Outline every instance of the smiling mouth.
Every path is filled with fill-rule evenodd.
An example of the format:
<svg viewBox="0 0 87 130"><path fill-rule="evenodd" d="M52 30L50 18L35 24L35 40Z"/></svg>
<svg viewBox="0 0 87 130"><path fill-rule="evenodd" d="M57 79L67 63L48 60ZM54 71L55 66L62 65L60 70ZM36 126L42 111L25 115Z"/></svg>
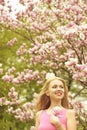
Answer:
<svg viewBox="0 0 87 130"><path fill-rule="evenodd" d="M62 94L62 92L56 92L56 95L61 96Z"/></svg>

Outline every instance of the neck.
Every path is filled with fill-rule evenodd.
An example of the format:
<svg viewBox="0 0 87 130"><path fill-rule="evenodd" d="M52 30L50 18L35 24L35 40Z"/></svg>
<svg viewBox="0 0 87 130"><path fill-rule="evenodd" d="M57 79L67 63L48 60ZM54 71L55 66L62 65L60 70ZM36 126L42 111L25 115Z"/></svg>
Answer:
<svg viewBox="0 0 87 130"><path fill-rule="evenodd" d="M52 108L57 106L61 108L63 108L62 104L61 106L61 101L57 102L59 101L55 102L51 102L51 104L49 108L49 109L53 109Z"/></svg>

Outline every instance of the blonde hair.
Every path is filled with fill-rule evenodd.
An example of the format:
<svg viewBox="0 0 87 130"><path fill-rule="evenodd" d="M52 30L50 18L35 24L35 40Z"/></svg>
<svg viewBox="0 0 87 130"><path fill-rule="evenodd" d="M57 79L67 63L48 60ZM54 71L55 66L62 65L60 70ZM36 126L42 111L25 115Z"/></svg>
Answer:
<svg viewBox="0 0 87 130"><path fill-rule="evenodd" d="M42 110L49 108L51 101L50 103L50 99L49 95L48 97L46 93L49 87L50 82L57 79L58 80L59 80L63 83L64 87L64 91L65 89L64 94L64 98L63 98L61 103L63 103L61 105L66 108L69 108L68 99L68 89L66 85L64 80L63 79L58 77L53 77L55 78L51 78L47 80L41 90L40 94L38 98L37 105L36 107L37 111Z"/></svg>

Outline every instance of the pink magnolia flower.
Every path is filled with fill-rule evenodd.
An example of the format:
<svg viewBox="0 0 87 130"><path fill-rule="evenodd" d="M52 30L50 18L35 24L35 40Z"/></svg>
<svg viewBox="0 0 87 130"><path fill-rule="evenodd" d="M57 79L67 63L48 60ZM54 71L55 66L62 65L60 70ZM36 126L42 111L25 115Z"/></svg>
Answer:
<svg viewBox="0 0 87 130"><path fill-rule="evenodd" d="M76 64L75 69L76 67L76 70L80 71L84 69L85 71L86 65L84 64Z"/></svg>
<svg viewBox="0 0 87 130"><path fill-rule="evenodd" d="M76 73L74 74L73 75L73 79L78 80L79 79L79 75L80 74Z"/></svg>
<svg viewBox="0 0 87 130"><path fill-rule="evenodd" d="M35 79L39 78L39 70L38 72L37 70L33 72L33 78Z"/></svg>
<svg viewBox="0 0 87 130"><path fill-rule="evenodd" d="M15 78L11 81L15 84L19 84L19 80L16 78Z"/></svg>
<svg viewBox="0 0 87 130"><path fill-rule="evenodd" d="M83 69L84 74L86 77L87 74L87 67Z"/></svg>
<svg viewBox="0 0 87 130"><path fill-rule="evenodd" d="M13 86L10 90L10 93L9 91L8 95L11 99L12 100L17 100L18 98L18 93L16 92L14 87Z"/></svg>
<svg viewBox="0 0 87 130"><path fill-rule="evenodd" d="M24 111L26 111L31 107L31 103L30 102L26 102L28 103L25 103L22 107Z"/></svg>
<svg viewBox="0 0 87 130"><path fill-rule="evenodd" d="M12 75L7 75L7 74L3 76L2 79L3 80L6 82L11 82L13 80L14 76Z"/></svg>
<svg viewBox="0 0 87 130"><path fill-rule="evenodd" d="M9 69L7 73L9 74L15 71L16 69L17 68L13 67Z"/></svg>
<svg viewBox="0 0 87 130"><path fill-rule="evenodd" d="M27 81L31 81L33 77L33 75L27 73L24 77L24 80Z"/></svg>
<svg viewBox="0 0 87 130"><path fill-rule="evenodd" d="M53 108L53 113L55 116L59 116L61 109L61 108L57 106Z"/></svg>
<svg viewBox="0 0 87 130"><path fill-rule="evenodd" d="M80 109L83 108L83 104L81 102L78 102L76 103L77 107L78 108Z"/></svg>
<svg viewBox="0 0 87 130"><path fill-rule="evenodd" d="M12 46L17 42L17 38L15 38L7 42L7 46Z"/></svg>
<svg viewBox="0 0 87 130"><path fill-rule="evenodd" d="M76 65L77 63L77 59L73 58L70 58L69 61L65 62L65 65L69 67L72 66Z"/></svg>

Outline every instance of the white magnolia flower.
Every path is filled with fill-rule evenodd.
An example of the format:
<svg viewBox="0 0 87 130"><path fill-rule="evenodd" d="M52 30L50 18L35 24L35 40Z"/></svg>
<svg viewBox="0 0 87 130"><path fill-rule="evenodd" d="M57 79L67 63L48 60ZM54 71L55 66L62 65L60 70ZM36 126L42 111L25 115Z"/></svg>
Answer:
<svg viewBox="0 0 87 130"><path fill-rule="evenodd" d="M51 78L55 78L56 77L54 73L48 73L47 72L46 77L47 80Z"/></svg>
<svg viewBox="0 0 87 130"><path fill-rule="evenodd" d="M81 32L79 36L80 38L80 39L84 40L85 39L85 35L82 33Z"/></svg>

